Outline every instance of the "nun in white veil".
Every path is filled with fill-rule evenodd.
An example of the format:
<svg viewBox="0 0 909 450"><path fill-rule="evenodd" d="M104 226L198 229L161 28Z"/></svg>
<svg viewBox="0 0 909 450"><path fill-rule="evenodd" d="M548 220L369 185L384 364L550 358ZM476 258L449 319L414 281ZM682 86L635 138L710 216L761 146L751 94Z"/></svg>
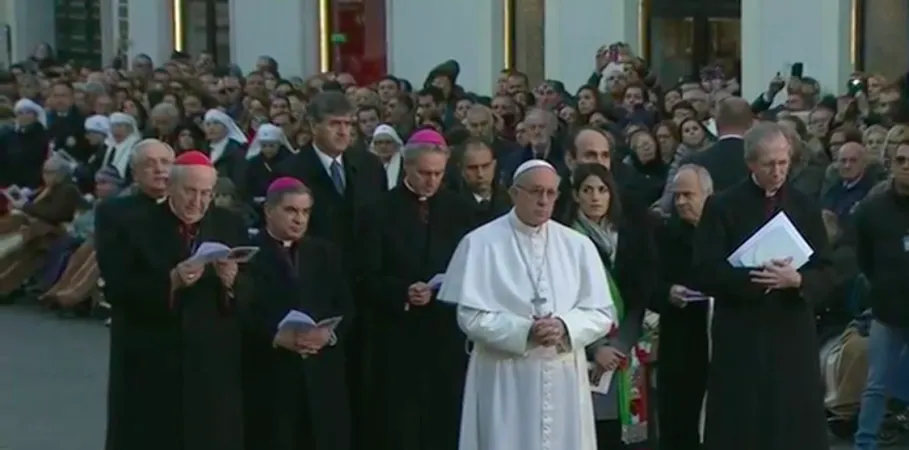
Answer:
<svg viewBox="0 0 909 450"><path fill-rule="evenodd" d="M385 124L378 125L373 134L370 144L369 149L372 153L376 154L382 163L385 170L388 190L390 190L397 186L400 181L403 177L401 151L404 144L395 129L389 125Z"/></svg>
<svg viewBox="0 0 909 450"><path fill-rule="evenodd" d="M103 160L109 149L114 143L111 131L111 126L110 119L103 115L94 115L85 119L84 126L86 141L91 149L91 154L86 164L83 164L77 167L75 175L79 185L83 192L92 192L94 184L94 175L103 165Z"/></svg>
<svg viewBox="0 0 909 450"><path fill-rule="evenodd" d="M117 112L110 115L111 137L111 141L112 145L108 146L100 165L99 169L108 166L115 168L120 175L125 181L126 184L130 184L133 179L129 170L129 164L135 146L142 138L138 125L134 117L128 114Z"/></svg>
<svg viewBox="0 0 909 450"><path fill-rule="evenodd" d="M228 178L239 188L245 184L246 153L245 149L248 142L247 137L233 119L223 112L217 109L209 109L204 116L203 127L207 142L205 151L220 175Z"/></svg>
<svg viewBox="0 0 909 450"><path fill-rule="evenodd" d="M6 133L0 141L0 187L16 186L34 189L41 185L42 166L48 155L49 147L49 137L46 127L46 114L43 108L31 100L27 99L21 99L14 105L15 119L15 131Z"/></svg>
<svg viewBox="0 0 909 450"><path fill-rule="evenodd" d="M272 124L261 124L247 153L248 165L246 171L246 183L247 195L251 196L257 204L263 201L268 186L275 177L274 170L280 163L293 154L297 153L285 135L282 128Z"/></svg>

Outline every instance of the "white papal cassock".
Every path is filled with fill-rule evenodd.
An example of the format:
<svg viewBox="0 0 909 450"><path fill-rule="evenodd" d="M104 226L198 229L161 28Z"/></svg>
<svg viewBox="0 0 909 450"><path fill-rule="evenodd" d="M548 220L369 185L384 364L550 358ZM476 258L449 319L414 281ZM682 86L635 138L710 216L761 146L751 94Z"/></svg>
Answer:
<svg viewBox="0 0 909 450"><path fill-rule="evenodd" d="M551 220L536 229L524 224L512 212L468 234L460 243L450 263L438 298L457 304L459 325L474 344L466 380L459 450L596 450L593 412L584 347L606 334L614 321L614 309L603 266L592 243L580 234ZM537 276L539 296L547 300L542 309L565 322L570 348L558 354L554 348L532 347L528 338L535 311L531 301Z"/></svg>

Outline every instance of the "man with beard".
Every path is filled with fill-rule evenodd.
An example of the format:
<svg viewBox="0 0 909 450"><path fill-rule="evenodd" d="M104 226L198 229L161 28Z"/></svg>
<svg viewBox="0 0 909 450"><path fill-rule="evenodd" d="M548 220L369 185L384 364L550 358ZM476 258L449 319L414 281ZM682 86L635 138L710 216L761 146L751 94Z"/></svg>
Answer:
<svg viewBox="0 0 909 450"><path fill-rule="evenodd" d="M458 243L473 225L472 206L460 194L441 188L449 154L442 141L415 140L418 132L403 149L405 180L362 214L361 230L362 292L370 301L376 320L370 341L374 343L375 358L374 383L381 387L376 409L381 425L376 448L384 450L457 450L462 391L467 365L464 334L457 327L454 307L435 300L436 285L430 283L435 275L443 273Z"/></svg>
<svg viewBox="0 0 909 450"><path fill-rule="evenodd" d="M237 270L237 261L220 260L210 265L187 260L201 242L220 242L232 247L244 243L246 229L240 218L225 210L210 206L217 174L209 159L199 152L192 151L179 156L169 178L167 200L136 207L118 238L118 242L98 241L97 260L104 282L104 294L112 306L111 344L108 408L107 450L158 450L162 449L239 450L243 448L239 347L240 331L234 312L233 285ZM97 229L101 235L108 227L99 215ZM145 145L156 147L164 144L152 142Z"/></svg>

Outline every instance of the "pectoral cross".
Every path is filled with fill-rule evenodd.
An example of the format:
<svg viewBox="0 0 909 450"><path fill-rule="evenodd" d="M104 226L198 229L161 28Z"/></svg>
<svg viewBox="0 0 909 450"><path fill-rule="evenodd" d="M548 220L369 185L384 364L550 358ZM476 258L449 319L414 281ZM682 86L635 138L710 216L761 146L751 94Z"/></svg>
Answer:
<svg viewBox="0 0 909 450"><path fill-rule="evenodd" d="M540 318L546 315L543 311L542 306L548 301L544 298L537 295L530 299L532 305L533 315L536 318Z"/></svg>

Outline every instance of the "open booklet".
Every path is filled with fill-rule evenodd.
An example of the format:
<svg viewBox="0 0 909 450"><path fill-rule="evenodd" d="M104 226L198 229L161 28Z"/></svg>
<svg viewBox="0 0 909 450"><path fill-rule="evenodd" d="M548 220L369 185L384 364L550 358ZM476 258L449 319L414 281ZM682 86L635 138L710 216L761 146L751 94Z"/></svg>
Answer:
<svg viewBox="0 0 909 450"><path fill-rule="evenodd" d="M20 187L16 185L12 185L3 190L3 194L8 198L13 207L20 207L25 204L33 193L33 191L26 187Z"/></svg>
<svg viewBox="0 0 909 450"><path fill-rule="evenodd" d="M796 269L800 268L807 262L814 252L794 225L784 212L780 212L753 234L728 257L727 261L735 268L759 267L772 260L780 260L791 258L791 265Z"/></svg>
<svg viewBox="0 0 909 450"><path fill-rule="evenodd" d="M259 247L249 246L241 246L232 248L222 243L216 242L202 242L192 255L184 263L206 264L221 260L229 260L241 263L247 262L259 251Z"/></svg>
<svg viewBox="0 0 909 450"><path fill-rule="evenodd" d="M290 310L279 323L277 327L279 331L289 328L295 329L297 331L306 331L313 328L328 328L333 331L340 323L343 319L343 316L338 316L327 318L317 322L307 314L298 310Z"/></svg>

